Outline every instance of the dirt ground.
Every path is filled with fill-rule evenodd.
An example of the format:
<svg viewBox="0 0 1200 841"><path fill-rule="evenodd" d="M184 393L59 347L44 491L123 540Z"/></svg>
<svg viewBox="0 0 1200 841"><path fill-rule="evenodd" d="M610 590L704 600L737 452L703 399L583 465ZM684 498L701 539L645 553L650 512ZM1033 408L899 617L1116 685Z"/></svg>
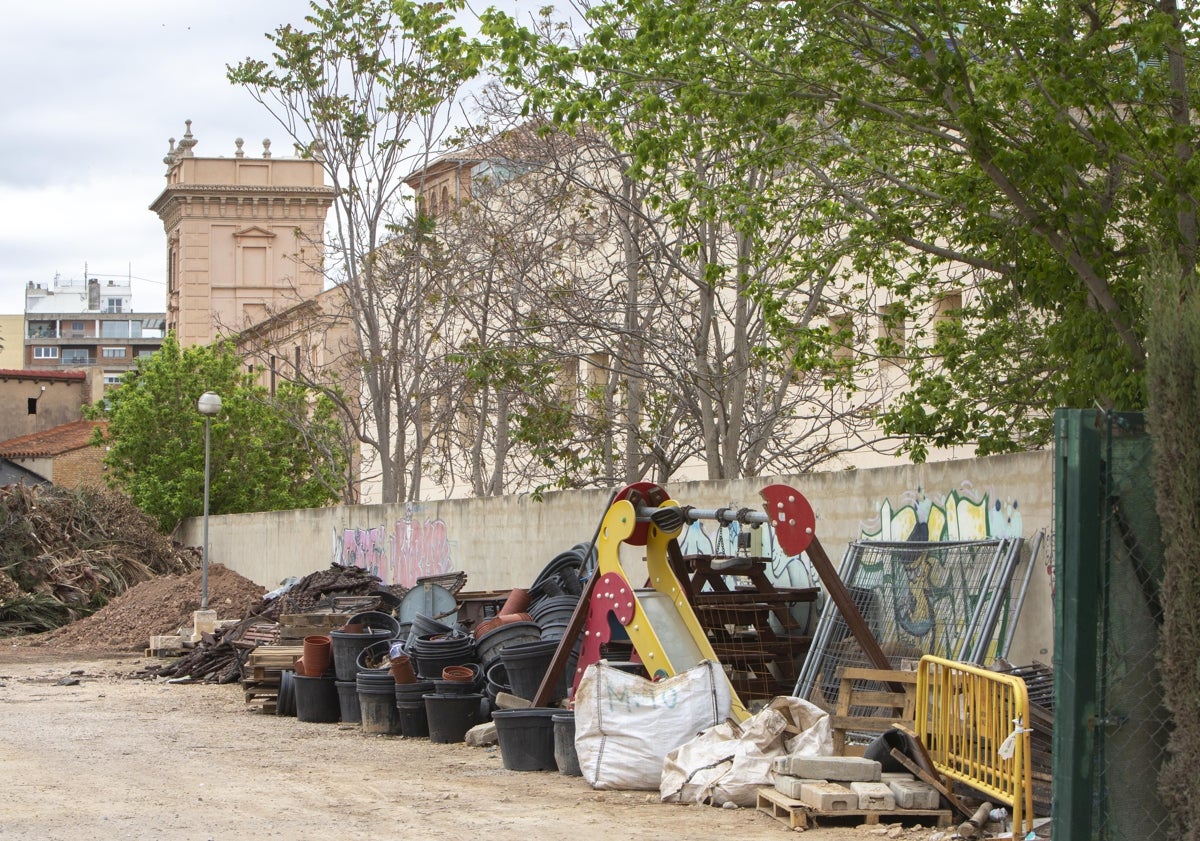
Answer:
<svg viewBox="0 0 1200 841"><path fill-rule="evenodd" d="M580 778L545 772L512 772L503 768L498 750L362 734L352 725L301 723L293 717L268 716L246 706L239 685L182 685L128 678L148 664L145 658L0 645L0 840L151 839L165 841L358 838L517 841L570 838L666 841L673 839L776 839L792 830L756 810L662 804L654 792L595 792ZM806 834L815 841L882 838L928 841L934 829L875 826L814 828Z"/></svg>

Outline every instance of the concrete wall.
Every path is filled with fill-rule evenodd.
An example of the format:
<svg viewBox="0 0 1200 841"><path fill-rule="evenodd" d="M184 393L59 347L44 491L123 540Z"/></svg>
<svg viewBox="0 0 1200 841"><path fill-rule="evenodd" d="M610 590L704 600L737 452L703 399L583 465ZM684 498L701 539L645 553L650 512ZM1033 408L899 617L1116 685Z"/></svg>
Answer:
<svg viewBox="0 0 1200 841"><path fill-rule="evenodd" d="M388 583L410 584L419 576L460 569L468 572L468 590L502 590L528 585L556 554L592 537L609 499L607 490L552 493L539 503L527 496L451 500L403 505L372 505L210 517L210 558L271 589L288 576L301 576L335 562L356 564L372 570ZM850 541L864 537L905 540L919 522L927 525L931 539L1023 536L1029 544L1040 530L1046 532L1010 657L1014 663L1051 662L1053 624L1051 609L1053 458L1049 451L919 465L899 463L892 467L724 482L679 483L667 487L674 499L703 509L725 506L761 508L760 489L780 481L797 489L809 500L817 516L816 534L836 565ZM178 537L186 544L199 546L203 529L200 517L183 522ZM800 566L792 584L805 587L805 566Z"/></svg>

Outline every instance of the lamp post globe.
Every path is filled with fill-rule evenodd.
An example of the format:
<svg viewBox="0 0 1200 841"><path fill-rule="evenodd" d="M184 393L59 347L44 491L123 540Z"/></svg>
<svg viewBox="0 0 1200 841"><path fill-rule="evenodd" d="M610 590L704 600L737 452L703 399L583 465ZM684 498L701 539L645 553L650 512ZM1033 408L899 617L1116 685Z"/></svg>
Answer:
<svg viewBox="0 0 1200 841"><path fill-rule="evenodd" d="M202 564L202 579L201 610L208 610L208 567L209 545L209 515L211 431L210 433L211 418L220 413L222 406L221 397L215 392L207 391L198 399L197 409L205 417L205 445L203 509Z"/></svg>

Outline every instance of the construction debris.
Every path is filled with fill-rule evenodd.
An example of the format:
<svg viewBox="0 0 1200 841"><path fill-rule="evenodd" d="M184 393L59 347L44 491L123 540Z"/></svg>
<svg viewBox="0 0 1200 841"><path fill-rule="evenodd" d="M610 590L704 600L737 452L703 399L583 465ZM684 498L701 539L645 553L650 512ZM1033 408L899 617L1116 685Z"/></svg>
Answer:
<svg viewBox="0 0 1200 841"><path fill-rule="evenodd" d="M332 564L329 568L315 572L295 582L286 590L260 602L251 609L238 614L244 617L239 623L211 634L205 634L192 652L170 664L150 666L138 675L149 678L166 677L213 683L231 683L242 679L242 666L248 652L258 646L257 636L268 623L278 623L282 616L317 611L323 608L333 612L349 601L356 611L373 610L386 605L389 610L397 604L406 588L395 586L384 586L378 577L360 568Z"/></svg>
<svg viewBox="0 0 1200 841"><path fill-rule="evenodd" d="M202 572L198 570L181 575L161 575L133 586L91 615L48 633L14 638L9 643L20 646L44 646L61 649L82 648L97 651L143 651L155 636L180 635L181 628L186 630L187 642L181 641L180 647L189 647L193 612L200 606ZM208 587L210 606L223 615L234 619L262 608L264 588L220 564L210 564Z"/></svg>
<svg viewBox="0 0 1200 841"><path fill-rule="evenodd" d="M61 627L91 614L133 586L162 575L184 574L200 566L196 550L180 547L158 531L153 521L136 508L130 499L119 492L97 489L67 490L55 487L18 484L0 488L0 635L31 634Z"/></svg>

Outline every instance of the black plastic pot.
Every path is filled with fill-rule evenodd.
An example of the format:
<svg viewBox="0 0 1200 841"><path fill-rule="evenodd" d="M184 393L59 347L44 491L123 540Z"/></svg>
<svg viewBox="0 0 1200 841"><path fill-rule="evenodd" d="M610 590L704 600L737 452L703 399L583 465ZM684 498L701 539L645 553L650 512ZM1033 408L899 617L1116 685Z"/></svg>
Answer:
<svg viewBox="0 0 1200 841"><path fill-rule="evenodd" d="M484 721L482 710L486 702L483 695L476 693L466 694L426 694L423 699L425 704L429 738L432 742L443 743L463 742L467 731L472 727Z"/></svg>
<svg viewBox="0 0 1200 841"><path fill-rule="evenodd" d="M335 681L339 697L340 711L340 721L347 723L361 723L361 709L358 698L356 681Z"/></svg>
<svg viewBox="0 0 1200 841"><path fill-rule="evenodd" d="M582 776L581 770L575 745L575 719L574 712L564 711L552 716L552 722L554 742L554 755L556 764L561 774L571 776Z"/></svg>
<svg viewBox="0 0 1200 841"><path fill-rule="evenodd" d="M281 671L280 684L276 702L276 716L296 716L294 688L294 671L289 669Z"/></svg>
<svg viewBox="0 0 1200 841"><path fill-rule="evenodd" d="M385 629L359 633L351 633L333 630L329 634L331 641L333 663L337 681L354 681L358 670L358 658L363 650L374 644L388 641L394 636L390 630Z"/></svg>
<svg viewBox="0 0 1200 841"><path fill-rule="evenodd" d="M492 713L492 719L496 726L502 762L506 769L516 771L556 771L553 716L563 711L557 708L527 708L523 709L497 710Z"/></svg>
<svg viewBox="0 0 1200 841"><path fill-rule="evenodd" d="M338 693L333 676L314 677L295 675L293 679L297 720L301 721L326 723L339 721L340 703Z"/></svg>

